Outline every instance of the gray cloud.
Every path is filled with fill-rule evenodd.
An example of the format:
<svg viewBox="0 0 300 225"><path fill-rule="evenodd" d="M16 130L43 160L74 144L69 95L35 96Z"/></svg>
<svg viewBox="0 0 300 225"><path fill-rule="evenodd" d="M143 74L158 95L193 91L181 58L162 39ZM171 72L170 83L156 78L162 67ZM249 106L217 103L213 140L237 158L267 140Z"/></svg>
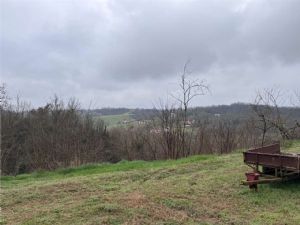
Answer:
<svg viewBox="0 0 300 225"><path fill-rule="evenodd" d="M228 103L239 101L251 101L255 90L278 85L284 89L298 89L300 82L300 1L294 0L246 0L242 1L234 0L223 1L211 0L196 1L170 0L161 1L105 0L75 1L1 0L1 45L1 81L7 83L11 95L18 93L37 106L42 104L55 93L67 98L73 96L77 97L87 106L91 100L97 103L97 107L108 106L151 107L157 99L176 89L175 83L182 69L183 64L188 58L192 59L190 67L194 75L198 75L209 83L212 89L212 94L195 101L194 104L200 105Z"/></svg>

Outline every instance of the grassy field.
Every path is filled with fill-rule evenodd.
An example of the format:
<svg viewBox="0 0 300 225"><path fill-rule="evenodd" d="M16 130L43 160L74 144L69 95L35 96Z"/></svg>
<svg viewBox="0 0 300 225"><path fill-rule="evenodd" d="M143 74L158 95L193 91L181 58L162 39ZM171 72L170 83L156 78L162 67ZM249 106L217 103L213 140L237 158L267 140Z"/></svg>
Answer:
<svg viewBox="0 0 300 225"><path fill-rule="evenodd" d="M130 113L123 113L125 114L112 115L108 115L98 116L95 118L99 118L103 120L105 124L109 127L122 126L127 125L122 123L124 122L122 121L130 121L131 123L134 122L134 119L132 118Z"/></svg>
<svg viewBox="0 0 300 225"><path fill-rule="evenodd" d="M130 225L139 224L266 224L299 224L300 218L300 181L273 184L261 185L258 192L252 192L246 187L240 186L240 182L244 177L244 172L249 171L248 167L243 164L241 151L227 155L219 156L211 155L195 156L178 160L148 162L138 161L128 162L124 161L117 164L109 164L89 165L76 168L64 169L53 172L40 172L12 177L1 177L1 199L2 219L0 224L126 224ZM300 152L300 141L287 144L287 151Z"/></svg>

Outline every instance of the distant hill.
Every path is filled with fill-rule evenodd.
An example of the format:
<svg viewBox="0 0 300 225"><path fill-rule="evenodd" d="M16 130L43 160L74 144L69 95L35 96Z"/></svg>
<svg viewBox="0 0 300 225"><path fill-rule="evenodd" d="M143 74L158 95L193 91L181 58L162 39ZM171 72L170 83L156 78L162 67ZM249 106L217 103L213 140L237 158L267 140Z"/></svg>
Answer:
<svg viewBox="0 0 300 225"><path fill-rule="evenodd" d="M125 108L103 108L99 109L95 109L90 111L95 114L100 116L101 115L118 115L126 113L128 113L132 110L131 109Z"/></svg>
<svg viewBox="0 0 300 225"><path fill-rule="evenodd" d="M224 117L228 118L241 120L248 119L253 113L252 109L251 104L241 103L235 103L230 105L222 105L199 107L193 107L189 109L188 114L191 119L197 119L215 117ZM101 109L94 109L89 111L93 116L107 118L107 116L117 116L116 118L120 119L121 118L126 117L126 120L147 120L151 119L155 117L159 111L159 109L146 109L138 108L134 109L126 108L103 108ZM287 116L292 120L300 120L300 108L292 107L280 107L280 112L281 110L282 115ZM82 110L85 112L87 110Z"/></svg>

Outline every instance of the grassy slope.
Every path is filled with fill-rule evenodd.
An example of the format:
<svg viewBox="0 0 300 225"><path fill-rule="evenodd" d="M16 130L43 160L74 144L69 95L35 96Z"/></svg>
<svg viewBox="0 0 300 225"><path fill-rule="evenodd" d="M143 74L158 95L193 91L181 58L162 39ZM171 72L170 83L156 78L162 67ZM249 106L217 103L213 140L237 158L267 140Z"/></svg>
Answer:
<svg viewBox="0 0 300 225"><path fill-rule="evenodd" d="M244 179L244 172L249 170L242 162L241 152L223 156L196 156L175 161L136 162L123 162L112 165L106 164L85 166L78 168L61 170L54 172L35 173L13 177L2 177L1 201L3 224L158 224L297 224L300 220L300 182L295 181L280 184L260 185L258 193L252 192L246 187L239 185L240 180ZM300 152L300 142L295 142L288 149Z"/></svg>
<svg viewBox="0 0 300 225"><path fill-rule="evenodd" d="M110 127L121 126L123 125L123 121L127 120L128 121L135 121L132 118L130 113L123 113L125 114L111 115L98 116L95 118L99 118L102 119L105 123L106 124Z"/></svg>

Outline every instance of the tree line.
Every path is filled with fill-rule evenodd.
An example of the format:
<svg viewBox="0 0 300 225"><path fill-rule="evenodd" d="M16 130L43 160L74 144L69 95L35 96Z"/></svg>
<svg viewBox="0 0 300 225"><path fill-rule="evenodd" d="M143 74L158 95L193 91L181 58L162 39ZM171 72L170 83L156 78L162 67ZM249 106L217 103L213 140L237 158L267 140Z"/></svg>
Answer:
<svg viewBox="0 0 300 225"><path fill-rule="evenodd" d="M34 110L18 99L13 105L6 93L5 86L1 86L0 90L1 110L1 174L8 174L12 175L39 170L52 170L63 167L71 167L89 163L106 162L117 162L121 160L144 160L175 159L196 154L221 154L228 153L238 148L245 148L256 145L263 145L274 141L300 138L300 122L282 111L279 106L280 94L275 90L266 90L259 92L255 101L251 106L252 114L246 117L232 118L228 116L198 117L193 116L193 108L189 107L190 97L203 94L208 89L203 83L187 80L186 74L182 74L182 93L176 96L177 104L166 103L155 109L152 117L144 124L121 127L107 128L103 121L94 118L92 113L81 110L78 102L74 99L64 102L55 96L50 102ZM300 107L300 97L296 94L295 108Z"/></svg>

